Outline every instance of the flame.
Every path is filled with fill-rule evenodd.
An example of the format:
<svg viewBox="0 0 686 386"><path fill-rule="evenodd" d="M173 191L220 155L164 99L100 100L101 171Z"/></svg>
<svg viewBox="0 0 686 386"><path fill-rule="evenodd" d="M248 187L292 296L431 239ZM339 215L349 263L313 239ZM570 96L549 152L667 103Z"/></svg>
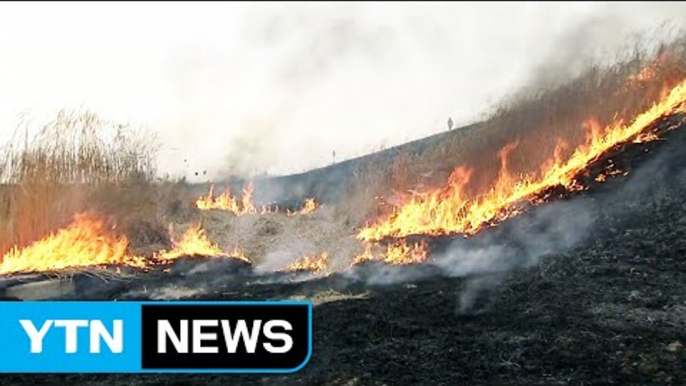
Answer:
<svg viewBox="0 0 686 386"><path fill-rule="evenodd" d="M324 251L321 255L305 256L297 260L286 268L285 270L290 272L307 271L311 271L317 273L326 272L328 264L328 253Z"/></svg>
<svg viewBox="0 0 686 386"><path fill-rule="evenodd" d="M220 256L225 255L218 245L210 241L206 234L204 229L201 228L200 223L190 227L185 231L180 240L172 240L173 248L168 251L162 250L155 255L156 260L164 262L168 262L184 256L205 256L209 257L216 256Z"/></svg>
<svg viewBox="0 0 686 386"><path fill-rule="evenodd" d="M279 209L278 206L263 205L258 208L254 205L253 198L253 187L251 182L246 185L243 191L243 195L240 199L236 196L232 196L229 189L225 189L219 196L214 197L214 185L211 185L207 195L198 198L195 203L197 208L204 211L211 210L222 210L234 213L237 216L251 215L258 214L262 215L278 213ZM300 210L295 212L287 211L287 216L292 216L300 214L303 215L312 213L319 207L313 198L307 198Z"/></svg>
<svg viewBox="0 0 686 386"><path fill-rule="evenodd" d="M637 86L643 83L649 82L654 78L661 62L655 61L648 66L642 68L640 72L629 76L627 84L628 87Z"/></svg>
<svg viewBox="0 0 686 386"><path fill-rule="evenodd" d="M378 260L382 261L388 264L397 265L405 265L422 263L429 258L427 241L423 241L410 244L404 239L400 239L386 246L385 252L377 256L373 254L372 249L374 244L370 243L366 243L364 252L353 258L351 266L357 265L367 261Z"/></svg>
<svg viewBox="0 0 686 386"><path fill-rule="evenodd" d="M252 183L249 183L246 187L243 192L243 196L241 201L242 205L242 212L236 215L250 214L254 214L258 212L253 204L252 196L253 198L253 190Z"/></svg>
<svg viewBox="0 0 686 386"><path fill-rule="evenodd" d="M599 174L595 177L595 181L600 182L606 182L609 177L618 176L624 176L628 175L628 172L623 170L618 169L614 169Z"/></svg>
<svg viewBox="0 0 686 386"><path fill-rule="evenodd" d="M233 250L228 253L229 256L243 261L249 264L251 264L251 263L250 259L246 257L245 253L243 250L236 246Z"/></svg>
<svg viewBox="0 0 686 386"><path fill-rule="evenodd" d="M404 265L421 263L427 260L429 255L427 250L428 246L425 241L413 243L412 245L408 245L404 239L388 245L385 253L382 259L385 263L396 265Z"/></svg>
<svg viewBox="0 0 686 386"><path fill-rule="evenodd" d="M222 210L231 212L238 216L258 213L263 214L272 213L271 209L267 206L263 206L258 209L253 203L253 188L252 183L248 183L244 189L242 198L240 200L236 197L231 195L229 189L225 189L219 196L213 198L214 185L211 185L207 195L203 197L199 197L196 201L196 207L201 210Z"/></svg>
<svg viewBox="0 0 686 386"><path fill-rule="evenodd" d="M73 222L66 227L42 239L23 249L13 248L0 259L0 275L22 272L37 272L105 265L123 265L141 268L149 267L149 262L142 257L127 255L128 241L125 235L115 239L106 229L102 220L92 215L78 214ZM197 224L188 228L179 240L173 240L173 247L170 251L163 250L154 254L154 262L169 262L183 256L201 256L212 257L227 256L251 263L242 250L237 247L227 254L222 251L217 244L211 242L200 225ZM120 273L122 269L118 266L115 272Z"/></svg>
<svg viewBox="0 0 686 386"><path fill-rule="evenodd" d="M372 252L372 248L373 244L369 243L365 243L365 248L364 252L354 257L351 263L351 266L361 264L365 262L374 260L374 256Z"/></svg>
<svg viewBox="0 0 686 386"><path fill-rule="evenodd" d="M507 155L517 144L507 144L500 152L501 170L496 181L486 193L473 198L466 196L464 188L470 178L473 170L466 167L459 167L451 174L447 186L412 198L388 218L375 224L365 226L359 232L356 238L366 241L377 241L387 237L400 238L415 234L441 235L446 234L457 234L472 235L488 225L500 222L516 215L522 211L518 204L527 201L533 204L540 203L534 199L535 195L555 186L562 186L570 190L582 189L574 178L587 166L616 145L630 141L647 141L653 137L639 135L659 118L686 111L684 104L686 100L686 79L671 89L664 97L647 110L635 117L633 123L627 124L619 120L601 130L596 121L586 121L588 132L586 143L575 150L567 160L556 159L559 155L557 148L552 160L546 163L538 175L528 175L512 176L507 170Z"/></svg>
<svg viewBox="0 0 686 386"><path fill-rule="evenodd" d="M660 68L668 57L668 51L664 50L665 51L660 52L658 56L652 60L650 64L644 67L637 73L629 76L626 83L626 88L637 87L641 85L652 81L655 77Z"/></svg>
<svg viewBox="0 0 686 386"><path fill-rule="evenodd" d="M298 211L294 212L288 211L287 214L288 216L303 215L311 214L317 210L318 206L314 198L309 198L304 201L302 208Z"/></svg>
<svg viewBox="0 0 686 386"><path fill-rule="evenodd" d="M117 264L139 267L145 267L144 258L126 255L128 240L123 236L115 238L107 230L103 221L91 215L85 214L78 214L72 223L60 230L22 249L14 248L4 255L0 263L0 274L6 274L20 272L32 272L58 270L67 268Z"/></svg>

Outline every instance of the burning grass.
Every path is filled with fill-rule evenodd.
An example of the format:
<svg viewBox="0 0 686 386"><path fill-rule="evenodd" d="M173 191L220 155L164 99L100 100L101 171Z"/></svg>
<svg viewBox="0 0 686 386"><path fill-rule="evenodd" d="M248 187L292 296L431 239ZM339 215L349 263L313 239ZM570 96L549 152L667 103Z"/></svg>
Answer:
<svg viewBox="0 0 686 386"><path fill-rule="evenodd" d="M575 190L583 188L577 184L576 176L595 160L616 145L632 140L638 142L656 139L652 135L641 136L658 118L686 112L686 79L675 86L651 107L639 115L628 125L619 120L602 129L595 121L589 122L586 143L580 146L566 159L560 156L560 150L567 145L561 140L548 160L541 165L541 171L535 174L513 175L509 167L509 153L517 148L518 142L508 144L498 152L501 167L498 177L490 188L483 194L469 197L466 188L475 170L469 167L459 167L452 173L446 186L417 196L401 206L390 218L366 227L357 235L360 240L377 241L387 237L404 237L417 234L437 235L454 233L474 234L487 225L503 221L519 213L517 206L524 199L536 204L540 199L537 195L555 186L561 186L569 190Z"/></svg>
<svg viewBox="0 0 686 386"><path fill-rule="evenodd" d="M115 265L143 268L158 264L168 264L181 257L227 257L239 259L248 264L252 263L237 246L229 253L224 252L218 245L210 240L200 224L191 225L178 240L172 240L173 247L168 250L163 249L155 252L148 258L132 254L129 249L129 242L126 236L116 236L112 226L108 226L104 220L93 214L84 213L76 215L72 223L24 248L13 248L3 256L0 262L0 275L22 272L38 272L63 270L69 268L79 268Z"/></svg>
<svg viewBox="0 0 686 386"><path fill-rule="evenodd" d="M173 242L173 249L166 251L161 251L155 254L155 260L162 262L170 262L181 257L191 257L195 256L212 257L229 256L243 261L250 264L251 262L240 248L236 247L228 254L223 251L217 244L210 241L205 231L200 224L195 224L190 226L184 233L180 239Z"/></svg>
<svg viewBox="0 0 686 386"><path fill-rule="evenodd" d="M301 209L283 211L272 205L258 206L253 202L253 185L244 186L242 197L233 196L228 189L215 197L213 185L207 195L193 200L178 189L167 189L166 199L159 199L169 182L154 182L154 148L123 126L112 126L91 114L77 115L62 114L30 141L13 141L0 165L4 184L0 188L0 255L4 253L0 273L112 264L146 266L187 256L232 257L254 264L277 255L280 262L300 257L287 270L327 273L371 260L400 265L425 263L430 257L428 242L410 243L408 235L471 235L519 214L527 207L545 202L547 192L560 188L567 192L584 189L577 178L594 162L617 145L658 139L648 129L662 117L686 112L686 37L681 37L651 53L640 51L611 67L591 67L582 76L556 88L529 94L504 105L483 122L468 129L451 133L420 154L406 152L394 155L392 163L381 154L372 155L354 172L354 181L344 199L333 208L322 208L314 198L305 198ZM173 221L159 213L184 212L182 223L193 223L179 240L170 240L160 229ZM74 214L87 211L113 217L119 227L106 229L95 221L79 220L65 227ZM141 244L154 244L144 256L134 251L124 234L135 228L135 234L151 232ZM75 247L73 261L50 248L66 249L67 245ZM594 180L599 183L623 171L606 170ZM326 218L329 209L344 213L347 219ZM211 228L217 240L211 241L198 219ZM93 238L93 246L82 243L83 238ZM130 227L143 219L148 222L145 226ZM114 130L115 135L108 137L101 133ZM230 253L224 252L227 245L235 247ZM365 219L372 221L358 229ZM246 252L236 246L247 246Z"/></svg>
<svg viewBox="0 0 686 386"><path fill-rule="evenodd" d="M157 148L154 141L145 134L130 127L105 121L90 112L71 113L63 111L52 121L41 127L35 135L31 135L30 127L16 132L13 140L0 151L0 255L12 248L22 248L65 225L78 213L95 210L110 215L119 215L120 220L125 217L150 215L155 188L151 183L155 173L154 157Z"/></svg>
<svg viewBox="0 0 686 386"><path fill-rule="evenodd" d="M353 221L374 221L391 215L402 205L417 198L412 192L428 192L446 185L457 168L463 165L473 171L461 191L471 199L485 194L497 184L502 172L502 163L498 154L510 144L518 145L508 153L508 173L516 179L521 175L538 177L550 167L552 157L558 156L560 160L566 160L581 146L587 145L588 122L593 122L598 128L609 128L630 123L660 100L686 76L686 33L653 50L638 46L631 52L618 58L613 65L591 65L578 77L556 87L535 85L503 102L482 122L441 135L430 147L410 146L390 150L384 156L380 154L358 164L341 209L342 214L352 213ZM386 205L377 205L378 197Z"/></svg>
<svg viewBox="0 0 686 386"><path fill-rule="evenodd" d="M324 251L321 255L305 256L297 260L286 268L286 271L293 272L309 271L316 273L326 273L328 269L328 253Z"/></svg>
<svg viewBox="0 0 686 386"><path fill-rule="evenodd" d="M0 274L21 272L49 271L77 267L84 267L102 265L124 265L138 267L146 266L144 260L139 257L127 255L128 241L126 237L113 237L101 219L85 214L79 214L70 225L38 241L23 249L14 248L4 255L0 264Z"/></svg>
<svg viewBox="0 0 686 386"><path fill-rule="evenodd" d="M394 265L410 265L423 263L429 259L429 252L428 243L424 240L418 242L410 243L405 239L401 239L389 243L384 246L374 243L366 243L363 252L353 258L351 266L358 265L370 261L381 261L387 264ZM377 251L375 255L374 250Z"/></svg>
<svg viewBox="0 0 686 386"><path fill-rule="evenodd" d="M176 259L180 257L191 256L198 256L217 257L223 255L223 252L219 246L209 240L204 229L203 230L200 224L196 224L189 227L183 234L179 240L173 240L173 249L160 251L156 256L157 260L168 262Z"/></svg>
<svg viewBox="0 0 686 386"><path fill-rule="evenodd" d="M592 67L581 77L552 90L544 90L517 100L497 111L486 121L462 133L457 134L408 163L404 157L397 158L391 167L375 171L376 175L393 176L399 162L412 167L403 167L414 190L397 192L392 187L396 184L386 178L385 183L389 188L383 196L391 205L377 207L377 214L367 216L373 221L362 228L356 237L363 241L378 241L388 238L402 238L412 235L474 234L485 227L499 223L520 213L523 201L534 205L546 200L540 195L555 187L562 187L569 191L582 189L576 178L587 166L616 145L631 141L638 142L654 140L655 136L647 131L655 121L663 117L686 112L686 36L661 47L653 55L638 50L631 58L606 68ZM442 184L436 174L448 174ZM370 193L370 186L365 182L362 190ZM418 193L416 189L422 185L426 186ZM359 195L352 194L355 200L360 200Z"/></svg>
<svg viewBox="0 0 686 386"><path fill-rule="evenodd" d="M219 196L214 196L214 185L211 185L206 196L200 197L195 201L195 207L202 211L217 210L227 211L237 216L252 215L262 215L279 213L279 207L276 205L264 205L257 207L253 201L253 186L250 182L244 187L242 197L232 196L230 191L227 187ZM286 210L287 216L304 215L314 213L319 206L313 197L305 200L301 209L296 211Z"/></svg>

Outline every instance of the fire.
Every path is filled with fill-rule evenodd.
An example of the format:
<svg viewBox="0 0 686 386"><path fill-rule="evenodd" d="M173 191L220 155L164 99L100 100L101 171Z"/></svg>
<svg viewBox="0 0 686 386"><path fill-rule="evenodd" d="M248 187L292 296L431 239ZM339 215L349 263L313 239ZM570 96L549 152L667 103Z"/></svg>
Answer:
<svg viewBox="0 0 686 386"><path fill-rule="evenodd" d="M324 251L321 255L307 256L301 258L297 260L285 269L287 271L294 272L305 271L309 271L317 273L326 272L328 264L328 253Z"/></svg>
<svg viewBox="0 0 686 386"><path fill-rule="evenodd" d="M241 200L242 206L242 212L235 214L239 215L248 214L253 214L257 213L257 210L253 204L253 199L252 201L253 194L253 190L252 183L249 183L246 187L243 192L243 196Z"/></svg>
<svg viewBox="0 0 686 386"><path fill-rule="evenodd" d="M659 66L659 61L652 62L652 64L641 69L639 73L629 76L628 81L628 86L634 86L650 81L654 78L656 72Z"/></svg>
<svg viewBox="0 0 686 386"><path fill-rule="evenodd" d="M618 169L614 169L616 170L612 170L602 173L598 174L595 179L595 181L599 182L603 182L607 181L608 177L618 176L618 175L622 176L626 176L629 172L621 170Z"/></svg>
<svg viewBox="0 0 686 386"><path fill-rule="evenodd" d="M374 260L374 256L372 252L372 246L374 246L370 243L366 243L364 252L354 257L351 263L351 266L357 265L365 262L368 261Z"/></svg>
<svg viewBox="0 0 686 386"><path fill-rule="evenodd" d="M226 256L238 259L250 264L251 262L240 248L236 247L229 253L224 253L218 245L210 241L204 230L197 224L187 229L179 240L174 240L172 249L168 251L163 250L154 254L152 261L146 261L143 257L133 256L127 253L129 243L125 235L117 238L110 234L101 219L89 214L77 214L73 222L66 227L22 249L13 248L0 259L0 275L22 272L37 272L105 265L122 265L140 268L148 267L151 262L169 262L184 256L202 256L213 257ZM116 272L122 272L118 266Z"/></svg>
<svg viewBox="0 0 686 386"><path fill-rule="evenodd" d="M244 188L242 198L232 196L229 189L225 189L219 196L213 197L214 185L211 185L207 195L203 197L199 197L196 201L196 207L201 210L222 210L232 212L237 216L241 216L249 214L264 214L271 213L271 209L267 206L263 206L258 210L253 203L253 189L251 182Z"/></svg>
<svg viewBox="0 0 686 386"><path fill-rule="evenodd" d="M251 264L251 263L250 259L246 257L245 252L241 249L237 247L234 247L234 249L228 253L228 256L241 260L249 264Z"/></svg>
<svg viewBox="0 0 686 386"><path fill-rule="evenodd" d="M643 67L639 72L628 77L626 87L636 87L653 80L656 74L660 69L664 62L668 56L668 51L664 50L648 65Z"/></svg>
<svg viewBox="0 0 686 386"><path fill-rule="evenodd" d="M473 170L466 167L459 167L452 173L446 186L414 197L386 219L375 224L368 225L359 231L357 238L366 241L377 241L387 237L400 238L415 234L441 235L446 234L458 234L471 235L485 227L516 215L522 211L517 205L527 201L535 205L534 195L556 186L562 186L570 190L579 190L575 177L588 165L616 145L630 141L651 140L651 136L641 136L658 118L686 111L684 103L686 99L686 79L670 90L665 96L646 111L637 116L630 124L618 121L601 130L599 126L591 120L587 124L589 129L586 143L575 150L567 160L560 160L556 153L537 175L527 175L513 176L509 173L507 165L507 155L517 144L509 144L500 151L501 171L496 181L486 193L476 197L467 197L464 189L470 178Z"/></svg>
<svg viewBox="0 0 686 386"><path fill-rule="evenodd" d="M287 214L288 216L303 215L311 214L317 210L318 206L314 198L309 198L304 201L302 208L298 211L294 212L288 211Z"/></svg>
<svg viewBox="0 0 686 386"><path fill-rule="evenodd" d="M414 243L410 245L407 244L406 240L401 240L387 246L386 252L383 257L383 261L389 264L398 265L418 264L423 262L428 259L427 243L425 241Z"/></svg>
<svg viewBox="0 0 686 386"><path fill-rule="evenodd" d="M224 256L225 254L218 245L210 241L206 234L205 230L198 224L188 228L179 240L173 240L173 248L168 251L162 251L155 255L155 259L163 262L168 262L184 256L202 256L211 257Z"/></svg>
<svg viewBox="0 0 686 386"><path fill-rule="evenodd" d="M397 265L405 265L422 263L429 258L428 249L428 244L424 241L408 244L406 240L402 239L386 246L386 251L377 257L372 252L373 244L369 243L365 244L365 251L353 259L351 265L357 265L367 261L378 260L382 261L388 264Z"/></svg>
<svg viewBox="0 0 686 386"><path fill-rule="evenodd" d="M198 198L195 203L197 208L204 211L211 210L222 210L234 213L237 216L260 214L261 215L278 213L279 209L278 206L273 207L266 205L256 207L253 202L253 188L252 183L248 183L244 190L241 198L231 195L229 189L225 189L220 195L214 197L214 185L211 185L207 195ZM296 212L287 211L287 216L303 215L315 212L318 206L314 198L309 198L305 200L302 208Z"/></svg>
<svg viewBox="0 0 686 386"><path fill-rule="evenodd" d="M14 248L2 257L0 264L0 274L6 274L20 272L32 272L58 270L68 268L117 264L138 267L145 267L145 262L142 258L127 255L128 240L123 236L116 238L108 232L103 221L93 216L85 214L78 214L72 223L66 227L42 239L23 249Z"/></svg>

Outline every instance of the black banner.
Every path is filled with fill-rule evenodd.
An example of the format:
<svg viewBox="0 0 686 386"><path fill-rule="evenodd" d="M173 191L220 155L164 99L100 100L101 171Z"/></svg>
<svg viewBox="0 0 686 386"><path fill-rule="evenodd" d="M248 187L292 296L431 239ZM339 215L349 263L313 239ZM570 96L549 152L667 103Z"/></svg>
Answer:
<svg viewBox="0 0 686 386"><path fill-rule="evenodd" d="M271 304L266 302L259 305L230 304L210 305L191 304L187 305L169 304L142 305L142 369L201 369L264 370L296 370L303 366L309 358L311 346L310 304Z"/></svg>

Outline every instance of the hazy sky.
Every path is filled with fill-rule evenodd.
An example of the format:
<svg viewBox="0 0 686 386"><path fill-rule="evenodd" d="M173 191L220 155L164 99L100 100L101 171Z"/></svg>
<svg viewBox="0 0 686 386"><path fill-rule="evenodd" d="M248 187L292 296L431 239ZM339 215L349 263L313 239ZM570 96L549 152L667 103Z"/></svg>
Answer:
<svg viewBox="0 0 686 386"><path fill-rule="evenodd" d="M159 161L161 171L178 175L206 169L210 178L220 177L228 171L290 173L331 163L333 149L341 160L445 130L448 115L459 124L476 121L497 101L534 80L569 75L593 55L628 45L633 34L654 29L669 18L677 28L686 21L686 8L680 4L630 3L566 3L562 4L514 3L414 3L318 3L147 3L0 3L0 139L8 137L25 111L38 120L53 116L59 108L88 108L108 119L131 122L158 132L163 146Z"/></svg>

